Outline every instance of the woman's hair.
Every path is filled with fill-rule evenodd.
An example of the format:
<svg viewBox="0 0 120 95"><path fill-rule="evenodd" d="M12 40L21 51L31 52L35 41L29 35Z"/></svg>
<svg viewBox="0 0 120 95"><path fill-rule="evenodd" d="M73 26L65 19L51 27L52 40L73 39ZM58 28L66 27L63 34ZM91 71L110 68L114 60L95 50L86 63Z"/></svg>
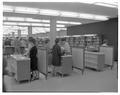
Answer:
<svg viewBox="0 0 120 95"><path fill-rule="evenodd" d="M59 39L57 37L55 40L56 45L58 42L59 44Z"/></svg>
<svg viewBox="0 0 120 95"><path fill-rule="evenodd" d="M45 41L46 45L50 40L48 39L46 39Z"/></svg>
<svg viewBox="0 0 120 95"><path fill-rule="evenodd" d="M61 41L66 41L66 38L62 38Z"/></svg>
<svg viewBox="0 0 120 95"><path fill-rule="evenodd" d="M36 44L36 40L32 37L30 37L28 38L29 42L33 43L35 45Z"/></svg>

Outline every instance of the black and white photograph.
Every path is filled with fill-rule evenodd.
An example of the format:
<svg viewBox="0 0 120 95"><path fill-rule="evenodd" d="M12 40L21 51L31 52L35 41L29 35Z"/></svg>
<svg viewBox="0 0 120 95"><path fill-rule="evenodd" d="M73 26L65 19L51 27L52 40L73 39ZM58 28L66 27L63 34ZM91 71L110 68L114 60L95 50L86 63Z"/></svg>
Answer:
<svg viewBox="0 0 120 95"><path fill-rule="evenodd" d="M2 24L2 53L2 93L26 92L47 93L51 92L56 93L72 93L118 93L118 4L118 0L79 0L79 2L41 2L36 2L14 2L10 2L2 1L2 11L3 15Z"/></svg>

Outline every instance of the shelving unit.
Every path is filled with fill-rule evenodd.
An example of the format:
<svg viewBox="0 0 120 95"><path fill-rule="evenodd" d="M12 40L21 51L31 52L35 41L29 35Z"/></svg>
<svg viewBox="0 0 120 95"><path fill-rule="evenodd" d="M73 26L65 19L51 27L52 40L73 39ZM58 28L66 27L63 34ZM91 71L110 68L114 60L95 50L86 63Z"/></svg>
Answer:
<svg viewBox="0 0 120 95"><path fill-rule="evenodd" d="M92 46L98 50L98 48L101 44L102 39L101 38L99 35L95 34L90 34L88 35L75 35L64 37L57 37L60 39L62 38L66 38L66 40L69 44L71 48L75 47L79 47L77 48L82 47L87 48L85 47L90 48L88 47Z"/></svg>

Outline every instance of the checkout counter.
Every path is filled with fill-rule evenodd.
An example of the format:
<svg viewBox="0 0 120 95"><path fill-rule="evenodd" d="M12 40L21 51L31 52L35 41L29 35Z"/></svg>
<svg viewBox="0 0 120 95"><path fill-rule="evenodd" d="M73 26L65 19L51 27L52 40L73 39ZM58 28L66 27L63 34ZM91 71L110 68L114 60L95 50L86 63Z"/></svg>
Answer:
<svg viewBox="0 0 120 95"><path fill-rule="evenodd" d="M25 80L31 81L30 80L31 76L30 69L30 58L26 57L22 55L11 55L11 57L12 59L10 64L11 68L11 72L15 74L14 77L18 82Z"/></svg>
<svg viewBox="0 0 120 95"><path fill-rule="evenodd" d="M72 67L73 63L72 59L72 55L64 55L62 56L61 57L61 66L56 69L56 71L60 73L61 75L62 73L62 78L64 74L71 74L72 72Z"/></svg>
<svg viewBox="0 0 120 95"><path fill-rule="evenodd" d="M49 71L48 69L51 64L52 66L52 55L46 48L42 47L43 48L39 47L38 48L38 66L39 72L40 72L45 75L46 79L47 79L47 78ZM60 57L62 58L61 61L61 66L57 68L56 67L56 71L60 73L61 75L62 73L62 77L64 74L70 74L72 71L72 66L73 62L72 59L72 55L64 55Z"/></svg>
<svg viewBox="0 0 120 95"><path fill-rule="evenodd" d="M113 66L113 47L102 47L104 46L97 48L99 49L89 48L87 49L74 47L73 49L72 47L72 53L73 63L73 67L77 68L78 69L82 70L82 72L84 71L85 67L87 67L95 69L99 71L102 71L104 69L105 65Z"/></svg>
<svg viewBox="0 0 120 95"><path fill-rule="evenodd" d="M103 52L95 52L85 51L85 67L88 67L93 68L99 71L103 70L105 61L105 56Z"/></svg>

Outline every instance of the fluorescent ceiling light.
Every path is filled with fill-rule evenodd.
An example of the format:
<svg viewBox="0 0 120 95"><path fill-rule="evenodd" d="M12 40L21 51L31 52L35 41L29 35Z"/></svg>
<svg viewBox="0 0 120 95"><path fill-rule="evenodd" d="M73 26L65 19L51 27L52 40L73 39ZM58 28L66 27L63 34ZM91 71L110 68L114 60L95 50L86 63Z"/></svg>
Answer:
<svg viewBox="0 0 120 95"><path fill-rule="evenodd" d="M106 3L102 2L104 3L100 2L96 2L98 3L95 3L95 5L103 6L106 7L117 8L117 5Z"/></svg>
<svg viewBox="0 0 120 95"><path fill-rule="evenodd" d="M93 4L97 2L98 2L111 3L118 2L118 0L79 0L80 4L81 3Z"/></svg>
<svg viewBox="0 0 120 95"><path fill-rule="evenodd" d="M50 20L41 20L41 22L50 23Z"/></svg>
<svg viewBox="0 0 120 95"><path fill-rule="evenodd" d="M72 12L60 12L60 16L67 17L78 17L78 13Z"/></svg>
<svg viewBox="0 0 120 95"><path fill-rule="evenodd" d="M19 27L18 26L15 26L11 27L11 29L19 29Z"/></svg>
<svg viewBox="0 0 120 95"><path fill-rule="evenodd" d="M59 15L59 11L53 10L49 10L41 9L40 12L41 15L45 15L58 16Z"/></svg>
<svg viewBox="0 0 120 95"><path fill-rule="evenodd" d="M40 33L45 33L45 30L42 28L38 27L34 27L33 30L33 34Z"/></svg>
<svg viewBox="0 0 120 95"><path fill-rule="evenodd" d="M3 8L3 12L13 12L14 8L12 6L8 6L4 5Z"/></svg>
<svg viewBox="0 0 120 95"><path fill-rule="evenodd" d="M65 25L57 25L57 27L65 27Z"/></svg>
<svg viewBox="0 0 120 95"><path fill-rule="evenodd" d="M65 28L57 28L57 31L64 30L68 30Z"/></svg>
<svg viewBox="0 0 120 95"><path fill-rule="evenodd" d="M50 26L50 24L41 24L44 26Z"/></svg>
<svg viewBox="0 0 120 95"><path fill-rule="evenodd" d="M29 23L18 23L18 25L21 25L26 26L27 24L27 26L31 24Z"/></svg>
<svg viewBox="0 0 120 95"><path fill-rule="evenodd" d="M83 36L96 36L96 34L86 34Z"/></svg>
<svg viewBox="0 0 120 95"><path fill-rule="evenodd" d="M94 16L95 20L103 20L104 21L110 19L106 16L101 16L99 15L97 16L98 15Z"/></svg>
<svg viewBox="0 0 120 95"><path fill-rule="evenodd" d="M10 28L11 26L4 25L3 28Z"/></svg>
<svg viewBox="0 0 120 95"><path fill-rule="evenodd" d="M78 25L83 23L77 22L70 22L70 24L73 24Z"/></svg>
<svg viewBox="0 0 120 95"><path fill-rule="evenodd" d="M7 20L14 21L24 21L24 18L18 17L7 17Z"/></svg>
<svg viewBox="0 0 120 95"><path fill-rule="evenodd" d="M75 22L63 21L57 21L57 23L62 24L73 24L77 25L78 24L83 24L79 22Z"/></svg>
<svg viewBox="0 0 120 95"><path fill-rule="evenodd" d="M98 20L102 20L102 21L110 19L108 17L108 16L99 15L91 14L80 14L80 16L78 17L86 19Z"/></svg>
<svg viewBox="0 0 120 95"><path fill-rule="evenodd" d="M85 3L92 4L96 1L94 0L79 0L80 3Z"/></svg>
<svg viewBox="0 0 120 95"><path fill-rule="evenodd" d="M94 15L90 14L82 14L82 12L79 16L79 18L90 19L94 19Z"/></svg>
<svg viewBox="0 0 120 95"><path fill-rule="evenodd" d="M30 24L33 26L42 26L42 24L34 23Z"/></svg>
<svg viewBox="0 0 120 95"><path fill-rule="evenodd" d="M44 28L45 31L50 31L50 28Z"/></svg>
<svg viewBox="0 0 120 95"><path fill-rule="evenodd" d="M3 17L3 20L7 20L7 18L5 17Z"/></svg>
<svg viewBox="0 0 120 95"><path fill-rule="evenodd" d="M34 8L21 7L16 7L15 10L16 13L24 13L31 14L35 14L39 13L38 9Z"/></svg>
<svg viewBox="0 0 120 95"><path fill-rule="evenodd" d="M69 24L69 22L65 21L57 21L57 23L65 24Z"/></svg>
<svg viewBox="0 0 120 95"><path fill-rule="evenodd" d="M29 18L26 18L25 21L29 21L28 22L30 21L31 22L41 22L41 20Z"/></svg>
<svg viewBox="0 0 120 95"><path fill-rule="evenodd" d="M17 23L11 22L5 22L2 24L7 25L17 25Z"/></svg>

